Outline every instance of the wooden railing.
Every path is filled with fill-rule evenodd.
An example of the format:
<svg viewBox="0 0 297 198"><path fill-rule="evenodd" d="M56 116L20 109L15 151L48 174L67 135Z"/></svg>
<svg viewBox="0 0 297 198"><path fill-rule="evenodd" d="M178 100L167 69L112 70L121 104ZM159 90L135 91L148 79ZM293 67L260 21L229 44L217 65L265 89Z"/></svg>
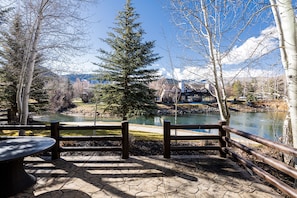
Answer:
<svg viewBox="0 0 297 198"><path fill-rule="evenodd" d="M284 193L292 197L297 197L297 191L294 187L293 188L294 184L290 185L280 180L255 164L241 155L235 152L234 147L238 148L246 153L255 157L263 163L278 170L279 171L286 174L295 179L297 179L297 170L281 161L257 151L256 150L245 145L231 138L227 137L222 137L225 141L230 147L223 148L223 151L228 154L233 158L243 165L251 170L256 174L265 180L279 189ZM275 149L281 152L283 152L295 157L297 157L297 149L290 147L280 143L274 142L268 140L255 135L250 134L227 126L222 126L223 130L232 134L232 133L240 136L257 143L267 146L268 149Z"/></svg>
<svg viewBox="0 0 297 198"><path fill-rule="evenodd" d="M128 126L128 122L124 122L120 125L103 125L97 126L99 125L93 126L64 126L59 124L59 122L53 122L50 126L46 125L0 125L0 130L22 130L20 129L27 130L50 130L52 139L53 137L56 141L55 144L51 151L52 151L52 159L56 159L60 158L60 153L67 151L121 151L123 160L129 158L129 139ZM95 129L112 130L121 130L121 135L117 136L61 136L60 131L63 130L97 130ZM98 147L64 147L60 145L61 141L119 141L122 146L106 147Z"/></svg>
<svg viewBox="0 0 297 198"><path fill-rule="evenodd" d="M56 159L60 158L60 153L67 151L122 151L122 158L125 159L129 158L129 141L128 122L122 122L122 124L118 126L111 125L107 125L103 126L102 125L90 126L65 126L61 125L57 122L51 124L51 137L55 139L56 143L52 150L52 159ZM61 130L97 130L95 129L114 130L121 130L121 136L112 136L110 135L106 136L61 136L60 133ZM100 146L85 147L87 146L79 147L71 147L61 146L60 143L61 141L65 142L66 141L116 141L121 142L121 146L105 146L99 147Z"/></svg>
<svg viewBox="0 0 297 198"><path fill-rule="evenodd" d="M11 123L12 118L11 117L11 109L3 109L1 110L0 108L0 121L1 125L3 123L7 124Z"/></svg>
<svg viewBox="0 0 297 198"><path fill-rule="evenodd" d="M247 145L245 145L232 137L233 133L255 143L265 145L269 149L276 149L281 152L297 157L297 149L275 142L270 141L255 135L254 135L226 126L224 122L211 125L173 125L169 122L165 121L163 130L164 134L164 149L163 154L165 158L171 158L171 151L194 150L215 150L219 151L221 156L224 157L230 156L261 177L265 180L279 189L284 193L292 197L297 197L297 190L290 184L285 183L261 168L241 154L236 153L236 150L240 149L250 155L252 155L267 165L297 180L297 170L276 159L259 152ZM52 150L52 159L56 159L60 157L60 153L66 151L121 151L124 159L129 158L129 143L128 122L124 122L120 125L94 126L71 126L61 125L58 123L53 123L49 126L43 125L0 125L0 130L18 130L22 129L27 130L50 130L52 138L56 139L56 143ZM118 136L80 136L76 137L70 136L61 136L60 131L65 130L95 130L98 129L121 130L122 134ZM60 145L60 141L94 141L120 141L122 146L112 147L64 147ZM172 135L170 131L176 129L218 129L218 135ZM189 140L215 140L219 143L214 146L172 146L170 142L174 140L177 141Z"/></svg>
<svg viewBox="0 0 297 198"><path fill-rule="evenodd" d="M163 154L164 158L170 158L171 154L171 151L195 150L216 150L220 152L220 156L222 157L226 157L225 151L224 153L222 149L226 147L226 144L222 137L226 135L224 130L222 130L222 125L226 122L220 122L219 124L207 125L173 125L168 121L164 121L163 127L164 133L164 145ZM197 132L197 135L187 135L189 136L181 135L172 135L171 132L172 129L218 129L218 135L199 135ZM214 146L172 146L171 143L172 140L178 141L181 140L218 140L218 145Z"/></svg>
<svg viewBox="0 0 297 198"><path fill-rule="evenodd" d="M252 155L267 165L274 168L283 173L290 176L294 179L297 179L297 169L294 168L276 159L259 152L248 146L243 144L236 140L230 137L230 134L235 134L245 138L251 143L255 143L264 145L268 147L268 149L277 149L278 151L286 153L292 156L297 157L297 149L275 142L270 141L255 135L250 134L230 127L225 125L225 122L220 122L219 124L209 125L171 125L169 121L164 121L164 148L163 152L164 158L171 158L171 151L192 150L216 150L220 151L220 155L223 157L229 156L234 159L277 188L287 195L291 197L297 197L297 190L293 186L286 183L280 180L266 171L261 168L251 161L236 152L235 149L236 148L240 149L250 155ZM218 129L218 135L198 135L184 136L171 134L171 129ZM180 146L178 147L170 145L172 140L180 141L183 140L218 140L218 146Z"/></svg>

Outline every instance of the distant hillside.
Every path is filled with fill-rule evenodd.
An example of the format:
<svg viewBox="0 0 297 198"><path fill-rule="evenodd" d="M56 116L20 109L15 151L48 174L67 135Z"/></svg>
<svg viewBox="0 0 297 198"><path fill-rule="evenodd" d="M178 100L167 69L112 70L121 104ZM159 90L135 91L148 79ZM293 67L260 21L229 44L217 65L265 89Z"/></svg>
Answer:
<svg viewBox="0 0 297 198"><path fill-rule="evenodd" d="M69 75L64 75L62 76L69 79L71 83L73 83L77 80L76 79L84 80L88 80L91 84L97 84L98 82L98 80L96 80L96 75L94 74L67 74Z"/></svg>

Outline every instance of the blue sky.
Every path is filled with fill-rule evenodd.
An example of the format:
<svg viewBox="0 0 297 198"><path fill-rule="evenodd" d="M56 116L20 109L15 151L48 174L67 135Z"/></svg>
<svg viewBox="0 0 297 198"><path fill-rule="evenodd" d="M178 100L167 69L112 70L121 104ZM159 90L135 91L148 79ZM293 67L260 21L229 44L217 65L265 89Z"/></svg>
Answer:
<svg viewBox="0 0 297 198"><path fill-rule="evenodd" d="M195 58L196 54L184 47L177 39L177 34L179 30L173 22L169 10L169 5L166 5L167 0L131 0L132 3L140 17L139 21L142 23L142 26L146 33L144 40L156 41L155 52L164 57L153 65L154 68L159 68L163 75L169 77L173 72L172 65L174 69L175 77L179 80L190 78L198 78L190 72L198 67L194 64L183 60L183 58ZM96 4L92 4L87 13L90 22L89 24L90 48L86 56L80 57L81 63L73 67L73 71L80 73L85 72L90 72L98 68L91 63L99 61L95 57L98 49L107 47L99 38L106 38L110 27L114 27L115 18L118 14L124 8L125 0L99 0ZM225 60L230 69L227 71L226 76L230 75L231 76L236 73L236 69L248 56L247 51L251 50L251 46L259 42L267 32L269 30L274 31L271 26L272 22L260 23L256 25L246 33L240 43L236 46L232 52L234 56L228 60ZM258 65L258 68L249 68L250 74L254 73L258 75L261 73L267 75L274 75L269 72L282 72L279 67L271 69L270 64L279 61L270 59L273 57L278 60L277 49L273 56L268 58ZM278 45L277 41L274 39L269 39L263 43L271 48L272 48ZM203 75L208 72L201 69L198 71ZM169 52L171 55L173 65L170 64ZM243 72L242 75L248 75ZM267 69L264 73L263 69Z"/></svg>
<svg viewBox="0 0 297 198"><path fill-rule="evenodd" d="M144 36L144 40L149 41L155 41L155 46L154 51L164 58L162 59L155 64L155 67L169 67L170 63L168 59L168 50L166 50L167 46L170 48L170 53L182 55L183 49L176 39L176 26L171 22L170 15L163 0L132 0L132 5L136 8L136 12L140 15L139 22L142 22L142 27L146 33ZM89 27L91 48L86 57L92 62L99 60L94 58L97 49L106 47L105 43L103 43L99 38L107 38L107 32L111 32L110 27L114 27L115 19L119 11L123 10L125 2L125 0L99 0L97 4L92 4L92 7L88 11L89 19L91 22ZM87 69L91 70L98 67L94 67L90 62L85 64ZM175 63L179 62L175 55L171 55Z"/></svg>

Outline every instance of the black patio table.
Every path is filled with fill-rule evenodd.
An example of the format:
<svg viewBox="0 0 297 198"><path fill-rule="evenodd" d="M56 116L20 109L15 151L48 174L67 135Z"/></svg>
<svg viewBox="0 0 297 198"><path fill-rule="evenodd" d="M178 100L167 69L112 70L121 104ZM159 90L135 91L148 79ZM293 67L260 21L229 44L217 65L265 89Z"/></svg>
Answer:
<svg viewBox="0 0 297 198"><path fill-rule="evenodd" d="M1 136L0 139L0 197L7 197L21 192L36 183L36 178L32 175L27 173L24 169L23 163L24 157L40 153L49 149L55 144L55 140L51 138L45 137L24 136L16 137L5 137Z"/></svg>

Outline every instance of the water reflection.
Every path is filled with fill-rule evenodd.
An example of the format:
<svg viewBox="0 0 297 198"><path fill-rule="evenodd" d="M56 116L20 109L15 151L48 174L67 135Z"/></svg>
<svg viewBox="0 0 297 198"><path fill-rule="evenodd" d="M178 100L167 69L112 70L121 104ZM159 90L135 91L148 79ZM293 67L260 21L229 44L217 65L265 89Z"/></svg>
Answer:
<svg viewBox="0 0 297 198"><path fill-rule="evenodd" d="M231 126L250 133L275 141L277 141L282 134L282 130L283 124L286 114L287 113L281 112L269 112L267 113L236 113L232 114Z"/></svg>
<svg viewBox="0 0 297 198"><path fill-rule="evenodd" d="M230 126L246 132L260 136L274 141L278 140L282 133L283 122L287 113L283 112L253 113L234 112L231 115L231 119ZM210 113L206 114L184 115L177 117L176 124L215 124L219 122L220 118L219 113ZM70 122L74 122L93 121L93 118L81 116L70 116L59 114L50 115L37 117L35 119L45 122L59 121ZM169 120L173 125L175 122L175 116L158 116L150 118L142 117L131 118L128 122L137 124L150 125L162 126L164 120ZM121 120L100 119L100 121L119 121ZM212 132L207 130L198 130L204 132Z"/></svg>

